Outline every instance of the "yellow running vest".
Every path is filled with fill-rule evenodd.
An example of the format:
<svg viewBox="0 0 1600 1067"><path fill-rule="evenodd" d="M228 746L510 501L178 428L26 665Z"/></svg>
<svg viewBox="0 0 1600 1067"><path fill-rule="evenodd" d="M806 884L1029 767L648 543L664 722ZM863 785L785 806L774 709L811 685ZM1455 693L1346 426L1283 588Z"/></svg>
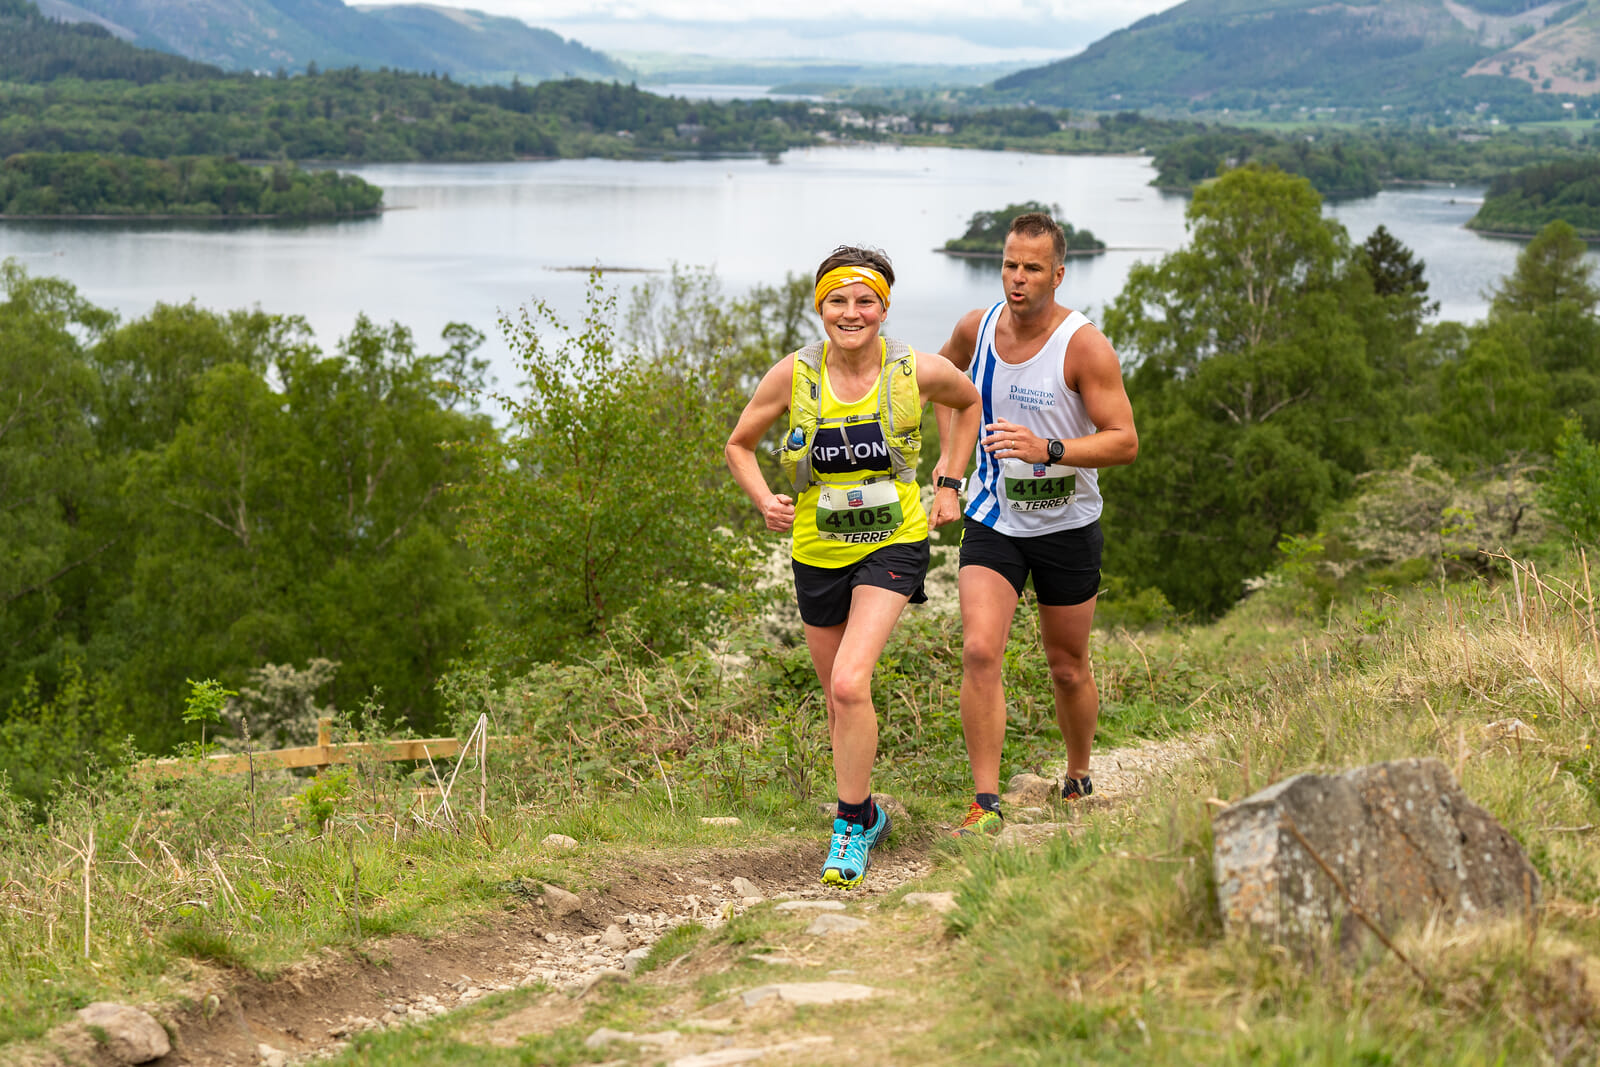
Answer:
<svg viewBox="0 0 1600 1067"><path fill-rule="evenodd" d="M887 544L920 542L928 538L928 524L916 480L896 480L890 438L882 421L880 387L876 385L857 401L844 404L832 391L827 371L827 351L822 357L818 420L810 451L812 482L798 496L792 543L793 558L801 563L828 568L847 567Z"/></svg>

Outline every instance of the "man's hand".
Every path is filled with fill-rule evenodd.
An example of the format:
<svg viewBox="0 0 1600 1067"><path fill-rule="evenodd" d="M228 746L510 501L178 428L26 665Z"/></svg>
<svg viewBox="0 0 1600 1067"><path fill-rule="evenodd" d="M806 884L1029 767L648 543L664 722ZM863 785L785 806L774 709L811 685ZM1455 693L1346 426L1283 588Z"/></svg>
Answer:
<svg viewBox="0 0 1600 1067"><path fill-rule="evenodd" d="M761 510L767 529L776 532L785 532L792 528L795 520L795 509L793 499L787 495L777 494L769 497L762 504Z"/></svg>
<svg viewBox="0 0 1600 1067"><path fill-rule="evenodd" d="M1045 463L1049 461L1047 441L1034 434L1026 427L1000 419L985 426L981 444L984 450L1000 458L1011 458L1030 463Z"/></svg>
<svg viewBox="0 0 1600 1067"><path fill-rule="evenodd" d="M941 487L936 492L928 517L930 528L936 528L960 518L962 513L957 490L947 487Z"/></svg>

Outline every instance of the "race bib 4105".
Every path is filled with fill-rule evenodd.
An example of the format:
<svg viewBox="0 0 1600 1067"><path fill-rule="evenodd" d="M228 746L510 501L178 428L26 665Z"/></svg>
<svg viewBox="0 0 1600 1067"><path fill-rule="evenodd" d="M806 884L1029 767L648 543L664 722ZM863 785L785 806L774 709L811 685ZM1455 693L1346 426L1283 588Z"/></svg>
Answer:
<svg viewBox="0 0 1600 1067"><path fill-rule="evenodd" d="M815 516L819 537L824 540L863 544L881 543L889 540L905 520L896 484L891 479L859 486L821 486Z"/></svg>

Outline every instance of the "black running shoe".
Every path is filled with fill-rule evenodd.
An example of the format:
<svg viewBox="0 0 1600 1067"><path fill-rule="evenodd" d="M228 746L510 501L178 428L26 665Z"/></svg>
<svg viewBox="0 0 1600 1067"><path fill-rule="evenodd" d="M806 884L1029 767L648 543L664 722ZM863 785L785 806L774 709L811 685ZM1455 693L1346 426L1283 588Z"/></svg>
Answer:
<svg viewBox="0 0 1600 1067"><path fill-rule="evenodd" d="M1063 802L1069 802L1083 799L1093 793L1093 788L1090 776L1086 775L1080 779L1076 779L1069 777L1065 778L1061 794Z"/></svg>

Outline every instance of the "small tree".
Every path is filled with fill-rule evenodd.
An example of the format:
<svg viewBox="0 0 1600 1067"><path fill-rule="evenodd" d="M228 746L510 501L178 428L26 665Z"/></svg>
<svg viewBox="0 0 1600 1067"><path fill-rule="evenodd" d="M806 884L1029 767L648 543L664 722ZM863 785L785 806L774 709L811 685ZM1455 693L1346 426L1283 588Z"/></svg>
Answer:
<svg viewBox="0 0 1600 1067"><path fill-rule="evenodd" d="M1588 544L1600 543L1600 446L1586 439L1579 420L1570 418L1565 421L1556 445L1554 465L1550 476L1540 489L1539 502L1581 542Z"/></svg>
<svg viewBox="0 0 1600 1067"><path fill-rule="evenodd" d="M1428 299L1429 287L1425 277L1426 264L1380 224L1356 250L1356 259L1372 278L1374 294L1392 300L1400 310L1401 317L1410 322L1413 332L1423 319L1439 311L1439 303Z"/></svg>
<svg viewBox="0 0 1600 1067"><path fill-rule="evenodd" d="M1585 260L1587 246L1571 225L1558 220L1547 225L1520 253L1514 270L1492 294L1491 314L1500 315L1515 312L1536 312L1570 302L1584 315L1593 315L1600 306L1600 289L1594 282L1594 267Z"/></svg>
<svg viewBox="0 0 1600 1067"><path fill-rule="evenodd" d="M525 396L496 396L510 424L504 439L484 439L473 446L482 482L467 497L465 538L480 557L476 576L498 602L502 622L488 636L486 652L506 666L570 657L588 644L630 630L624 653L677 649L752 598L757 551L752 541L727 529L741 499L723 467L722 450L732 406L714 387L718 369L666 355L653 358L625 350L613 332L615 297L605 294L598 271L591 277L582 329L573 333L539 302L500 323L525 375Z"/></svg>
<svg viewBox="0 0 1600 1067"><path fill-rule="evenodd" d="M236 696L236 692L226 689L213 679L197 682L191 679L185 679L191 690L182 714L183 722L191 724L197 722L202 725L200 748L203 753L205 746L205 731L208 724L219 723L229 697Z"/></svg>

